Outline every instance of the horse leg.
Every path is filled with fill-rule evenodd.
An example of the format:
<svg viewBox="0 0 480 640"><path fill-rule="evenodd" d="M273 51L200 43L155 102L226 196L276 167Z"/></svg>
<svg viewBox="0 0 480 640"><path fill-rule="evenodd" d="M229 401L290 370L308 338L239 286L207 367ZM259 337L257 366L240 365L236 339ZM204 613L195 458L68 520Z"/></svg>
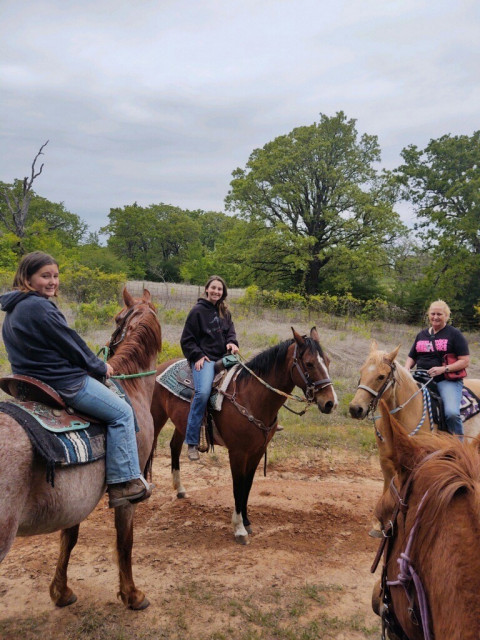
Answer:
<svg viewBox="0 0 480 640"><path fill-rule="evenodd" d="M71 553L78 540L79 524L61 531L60 540L60 553L57 562L55 573L52 581L50 585L50 596L55 605L59 607L67 606L74 603L78 598L68 586L67 581L67 569Z"/></svg>
<svg viewBox="0 0 480 640"><path fill-rule="evenodd" d="M134 505L125 505L115 508L116 545L119 570L119 576L120 590L117 595L121 597L123 603L130 609L139 610L145 609L150 604L144 593L136 588L133 578L132 567L133 525L133 518L135 510Z"/></svg>
<svg viewBox="0 0 480 640"><path fill-rule="evenodd" d="M244 502L242 512L243 523L248 534L252 534L253 533L250 521L249 520L247 511L248 509L248 500L250 491L252 486L255 473L263 453L263 451L256 456L248 461L247 468L247 472L245 477L244 492Z"/></svg>
<svg viewBox="0 0 480 640"><path fill-rule="evenodd" d="M176 428L170 442L171 458L171 467L173 486L178 498L185 498L186 492L182 484L180 472L180 456L182 447L184 440L184 435L179 431Z"/></svg>
<svg viewBox="0 0 480 640"><path fill-rule="evenodd" d="M235 541L244 545L248 544L248 533L244 525L243 514L245 509L247 490L246 492L247 483L245 458L244 454L236 455L229 450L230 465L231 469L233 484L234 502L235 504L232 516L232 523Z"/></svg>

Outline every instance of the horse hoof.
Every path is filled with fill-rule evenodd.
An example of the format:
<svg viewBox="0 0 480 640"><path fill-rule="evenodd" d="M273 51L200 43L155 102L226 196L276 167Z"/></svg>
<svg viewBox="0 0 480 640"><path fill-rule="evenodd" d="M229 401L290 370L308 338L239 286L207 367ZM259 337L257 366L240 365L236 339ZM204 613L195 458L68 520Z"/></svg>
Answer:
<svg viewBox="0 0 480 640"><path fill-rule="evenodd" d="M182 499L186 497L186 493L184 490L183 492L179 492L177 493L177 497L178 499Z"/></svg>
<svg viewBox="0 0 480 640"><path fill-rule="evenodd" d="M249 525L245 527L246 530L249 535L252 535L253 533L253 531L251 525Z"/></svg>
<svg viewBox="0 0 480 640"><path fill-rule="evenodd" d="M235 540L238 544L245 545L249 544L248 537L247 535L238 535L240 536L235 536Z"/></svg>
<svg viewBox="0 0 480 640"><path fill-rule="evenodd" d="M145 597L144 598L140 604L135 606L131 604L129 608L136 611L140 611L146 609L150 604L149 600Z"/></svg>
<svg viewBox="0 0 480 640"><path fill-rule="evenodd" d="M77 596L72 592L68 598L64 601L59 601L54 604L58 607L61 608L71 605L77 601Z"/></svg>

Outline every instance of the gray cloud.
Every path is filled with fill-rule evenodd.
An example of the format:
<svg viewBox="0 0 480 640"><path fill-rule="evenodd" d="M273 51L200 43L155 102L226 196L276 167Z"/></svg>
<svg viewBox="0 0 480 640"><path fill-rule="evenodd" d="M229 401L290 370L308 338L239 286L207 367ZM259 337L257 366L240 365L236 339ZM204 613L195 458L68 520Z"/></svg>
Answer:
<svg viewBox="0 0 480 640"><path fill-rule="evenodd" d="M358 131L378 135L386 168L400 163L399 151L410 142L421 146L444 133L472 133L478 126L480 93L478 56L479 10L476 3L466 0L455 3L441 0L433 5L425 0L345 1L313 0L229 0L192 0L124 2L105 0L70 3L60 0L2 0L0 82L2 86L0 180L9 181L27 174L36 151L47 138L44 172L35 185L37 192L54 201L62 201L96 230L107 222L109 207L164 202L183 207L221 210L233 169L244 165L253 149L297 127L317 121L320 112L332 115L339 110L358 120Z"/></svg>

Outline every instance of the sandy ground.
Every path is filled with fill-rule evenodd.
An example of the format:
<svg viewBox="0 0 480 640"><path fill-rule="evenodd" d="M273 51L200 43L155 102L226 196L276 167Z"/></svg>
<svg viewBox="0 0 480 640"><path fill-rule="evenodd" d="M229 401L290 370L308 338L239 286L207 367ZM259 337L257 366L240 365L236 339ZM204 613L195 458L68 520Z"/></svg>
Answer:
<svg viewBox="0 0 480 640"><path fill-rule="evenodd" d="M55 638L72 637L68 632L69 625L81 612L104 611L123 621L123 638L140 638L142 633L158 629L157 638L216 638L241 637L232 631L243 618L235 613L235 608L246 606L263 615L280 615L305 596L306 590L319 589L323 595L317 599L307 598L309 605L298 617L299 624L327 617L349 620L355 619L371 632L340 629L327 635L310 636L352 640L372 637L372 630L379 629L378 619L371 610L370 602L374 577L369 570L378 544L367 535L372 509L382 489L377 457L358 459L347 453L334 457L319 451L317 459L305 466L293 460L269 470L265 478L261 467L257 472L250 499L250 516L254 532L247 547L234 542L230 521L233 507L232 484L225 450L217 448L214 455L204 453L200 463L191 463L183 456L182 475L189 496L182 500L177 499L171 487L168 452L166 447L156 454L153 479L157 486L150 500L138 506L135 525L134 574L137 584L148 596L152 606L142 612L127 611L116 597L118 580L113 551L114 541L113 518L105 499L81 526L79 541L72 555L69 573L70 585L78 596L78 602L65 609L56 609L49 600L48 588L57 556L58 534L17 540L0 568L0 621L14 618L18 621L39 616ZM13 637L7 631L0 632L1 639Z"/></svg>

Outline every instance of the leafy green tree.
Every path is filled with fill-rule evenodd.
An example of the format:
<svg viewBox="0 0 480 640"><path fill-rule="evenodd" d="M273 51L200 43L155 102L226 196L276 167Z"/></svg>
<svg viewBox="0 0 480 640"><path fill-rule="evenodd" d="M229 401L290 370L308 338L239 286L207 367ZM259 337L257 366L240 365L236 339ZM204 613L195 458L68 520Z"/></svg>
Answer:
<svg viewBox="0 0 480 640"><path fill-rule="evenodd" d="M170 205L162 204L141 207L135 203L121 208L110 209L109 224L101 229L101 233L108 235L107 243L116 256L125 258L129 266L129 276L155 280L163 279L177 282L180 278L180 267L189 245L199 237L200 226L186 211Z"/></svg>
<svg viewBox="0 0 480 640"><path fill-rule="evenodd" d="M474 307L480 298L480 180L480 130L470 136L464 135L455 136L447 135L431 140L423 151L412 145L402 151L403 163L395 172L398 182L403 186L402 196L414 204L418 221L415 227L419 237L430 256L430 264L427 271L425 283L432 297L444 297L463 320L469 324L475 321Z"/></svg>
<svg viewBox="0 0 480 640"><path fill-rule="evenodd" d="M246 219L261 221L268 227L274 229L279 226L289 229L294 237L309 239L309 255L303 278L307 293L314 293L323 289L323 273L327 265L335 260L339 246L355 252L367 241L382 246L393 241L402 228L398 215L392 209L394 197L389 181L377 173L374 165L381 159L377 137L365 134L359 137L354 119L348 120L342 111L333 117L320 114L320 122L297 128L288 134L279 137L252 152L245 169L238 168L234 171L230 190L226 199L226 206Z"/></svg>

